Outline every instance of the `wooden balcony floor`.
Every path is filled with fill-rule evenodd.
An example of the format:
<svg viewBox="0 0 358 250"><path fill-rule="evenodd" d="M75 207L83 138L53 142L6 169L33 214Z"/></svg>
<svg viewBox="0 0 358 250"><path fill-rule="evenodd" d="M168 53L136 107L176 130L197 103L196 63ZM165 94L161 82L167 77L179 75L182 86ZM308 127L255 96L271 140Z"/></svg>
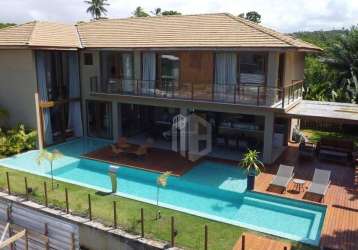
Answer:
<svg viewBox="0 0 358 250"><path fill-rule="evenodd" d="M321 237L321 246L328 247L332 249L358 250L358 167L354 168L325 161L320 161L316 159L310 160L301 160L298 156L298 150L296 146L291 145L281 157L277 163L288 164L295 166L295 178L299 178L305 180L304 191L299 192L295 191L292 182L288 186L287 192L281 195L280 190L270 188L269 184L273 178L277 171L278 164L268 167L257 179L255 185L255 191L266 193L274 194L295 199L318 202L320 197L315 197L311 195L307 195L306 192L311 182L315 168L331 170L331 180L332 182L322 203L327 205L327 211Z"/></svg>

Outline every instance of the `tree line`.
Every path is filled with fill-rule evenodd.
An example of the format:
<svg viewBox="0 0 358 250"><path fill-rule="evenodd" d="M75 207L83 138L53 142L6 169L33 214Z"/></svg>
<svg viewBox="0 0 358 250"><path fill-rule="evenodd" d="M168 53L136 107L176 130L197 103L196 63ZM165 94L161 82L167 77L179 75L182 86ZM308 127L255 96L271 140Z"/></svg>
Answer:
<svg viewBox="0 0 358 250"><path fill-rule="evenodd" d="M321 47L324 51L322 53L306 56L305 63L305 86L304 98L310 100L358 103L358 26L353 26L349 29L335 30L327 31L299 32L292 34L296 37Z"/></svg>

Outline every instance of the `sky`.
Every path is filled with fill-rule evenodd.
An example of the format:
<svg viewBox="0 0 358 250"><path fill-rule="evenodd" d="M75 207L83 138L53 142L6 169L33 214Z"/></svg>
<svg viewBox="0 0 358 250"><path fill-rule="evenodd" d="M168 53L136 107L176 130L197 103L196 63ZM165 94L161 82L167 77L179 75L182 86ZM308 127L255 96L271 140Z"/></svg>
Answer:
<svg viewBox="0 0 358 250"><path fill-rule="evenodd" d="M107 6L108 13L107 16L111 18L122 18L131 16L133 11L137 6L141 6L148 12L158 7L162 8L162 10L176 10L184 14L193 14L223 12L228 12L235 15L245 12L254 10L260 13L262 17L262 24L266 26L282 32L287 32L339 29L358 24L358 0L244 0L147 0L108 0L109 6ZM91 19L90 15L86 13L87 4L82 0L0 0L0 22L10 22L18 24L34 20L38 20L53 21L65 23L75 23L78 21L87 21Z"/></svg>

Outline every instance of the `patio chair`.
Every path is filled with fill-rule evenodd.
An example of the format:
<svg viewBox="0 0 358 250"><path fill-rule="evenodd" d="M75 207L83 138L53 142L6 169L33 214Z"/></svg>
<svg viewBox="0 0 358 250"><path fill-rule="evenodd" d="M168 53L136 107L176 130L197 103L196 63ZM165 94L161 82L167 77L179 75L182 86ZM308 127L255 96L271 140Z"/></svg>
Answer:
<svg viewBox="0 0 358 250"><path fill-rule="evenodd" d="M115 145L111 144L111 149L113 154L117 157L119 154L125 152L120 148L116 147Z"/></svg>
<svg viewBox="0 0 358 250"><path fill-rule="evenodd" d="M126 149L130 147L130 146L127 141L127 138L125 137L119 137L117 141L117 145L119 148Z"/></svg>
<svg viewBox="0 0 358 250"><path fill-rule="evenodd" d="M322 201L327 191L331 181L330 180L331 171L327 170L319 169L315 169L315 170L312 182L308 190L309 193L312 193L321 196L321 199Z"/></svg>
<svg viewBox="0 0 358 250"><path fill-rule="evenodd" d="M294 175L294 168L295 167L291 166L280 164L279 168L276 175L273 179L270 185L281 187L283 188L283 192L284 191L286 190L289 183L292 179Z"/></svg>
<svg viewBox="0 0 358 250"><path fill-rule="evenodd" d="M148 154L148 151L149 145L145 144L140 146L134 151L130 152L128 152L128 156L132 156L135 160L144 160L146 155Z"/></svg>

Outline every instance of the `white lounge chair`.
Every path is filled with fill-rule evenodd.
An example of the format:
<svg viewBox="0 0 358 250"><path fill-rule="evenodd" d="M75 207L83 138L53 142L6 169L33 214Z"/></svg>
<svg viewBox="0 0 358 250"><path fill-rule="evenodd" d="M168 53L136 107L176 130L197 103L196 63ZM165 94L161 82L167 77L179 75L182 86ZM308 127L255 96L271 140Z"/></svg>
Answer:
<svg viewBox="0 0 358 250"><path fill-rule="evenodd" d="M320 195L322 198L323 199L326 193L331 182L330 179L331 171L328 170L316 169L315 170L312 182L308 190L309 193Z"/></svg>
<svg viewBox="0 0 358 250"><path fill-rule="evenodd" d="M279 168L276 175L273 179L270 185L272 185L284 188L284 192L286 190L289 183L292 179L294 175L294 168L295 167L291 166L280 164Z"/></svg>

